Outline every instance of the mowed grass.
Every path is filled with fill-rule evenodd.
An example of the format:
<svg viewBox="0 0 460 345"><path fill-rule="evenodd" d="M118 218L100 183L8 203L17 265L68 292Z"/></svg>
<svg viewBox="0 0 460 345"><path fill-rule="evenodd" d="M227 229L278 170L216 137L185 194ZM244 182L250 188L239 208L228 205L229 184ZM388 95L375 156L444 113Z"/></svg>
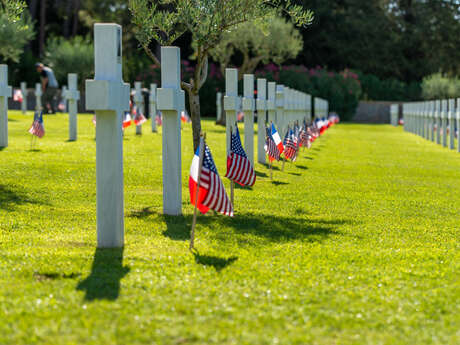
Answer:
<svg viewBox="0 0 460 345"><path fill-rule="evenodd" d="M125 250L96 250L95 130L90 115L79 115L79 137L77 142L67 142L67 115L45 116L46 135L31 152L28 130L33 118L10 111L10 146L0 152L0 344L399 344L460 344L460 266L459 243L460 211L460 154L389 126L341 124L332 128L309 150L302 150L296 164L286 164L284 173L276 163L271 182L267 166L256 165L258 180L252 190L240 188L235 189L235 218L212 214L198 217L196 254L189 253L188 242L193 210L188 201L188 172L193 153L190 124L182 129L183 195L183 217L162 216L162 177L161 132L153 135L146 123L143 136L135 136L133 126L128 129L124 139L125 223ZM225 175L225 131L210 121L203 121L207 139L221 176ZM230 183L224 179L228 193Z"/></svg>

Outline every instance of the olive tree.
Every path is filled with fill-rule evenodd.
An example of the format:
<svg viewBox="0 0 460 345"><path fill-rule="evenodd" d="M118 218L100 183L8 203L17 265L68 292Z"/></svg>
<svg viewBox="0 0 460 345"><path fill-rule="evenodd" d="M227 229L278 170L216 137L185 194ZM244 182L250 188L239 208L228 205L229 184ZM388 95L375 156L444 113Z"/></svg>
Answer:
<svg viewBox="0 0 460 345"><path fill-rule="evenodd" d="M265 64L272 62L278 65L291 58L295 58L303 47L303 41L301 35L291 22L287 22L284 18L274 16L265 20L265 26L258 25L252 21L243 23L236 26L233 30L229 30L223 33L221 41L209 52L213 59L220 63L222 74L235 54L240 53L243 58L241 66L239 66L239 77L242 78L243 74L252 74L260 62Z"/></svg>
<svg viewBox="0 0 460 345"><path fill-rule="evenodd" d="M144 50L154 63L161 65L159 59L149 47L153 39L163 46L170 45L187 31L191 34L195 52L196 65L192 78L187 81L182 81L181 87L187 92L188 96L192 121L194 149L198 148L201 129L199 91L207 79L208 65L208 58L211 50L221 42L224 33L245 22L254 22L259 25L264 25L264 20L282 12L290 17L296 25L306 25L312 21L313 15L311 11L305 9L301 6L292 4L290 0L153 0L130 0L129 5L136 31L136 36Z"/></svg>
<svg viewBox="0 0 460 345"><path fill-rule="evenodd" d="M27 11L24 10L26 6L25 2L17 0L0 0L0 54L4 60L11 60L17 63L24 47L35 35L32 22Z"/></svg>

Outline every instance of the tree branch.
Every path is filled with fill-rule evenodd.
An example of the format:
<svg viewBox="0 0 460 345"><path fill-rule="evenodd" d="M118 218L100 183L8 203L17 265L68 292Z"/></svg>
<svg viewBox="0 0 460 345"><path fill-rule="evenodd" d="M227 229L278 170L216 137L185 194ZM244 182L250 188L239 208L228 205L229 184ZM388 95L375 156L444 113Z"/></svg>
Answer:
<svg viewBox="0 0 460 345"><path fill-rule="evenodd" d="M153 53L147 45L143 45L143 48L144 50L151 60L161 68L161 64L159 60Z"/></svg>

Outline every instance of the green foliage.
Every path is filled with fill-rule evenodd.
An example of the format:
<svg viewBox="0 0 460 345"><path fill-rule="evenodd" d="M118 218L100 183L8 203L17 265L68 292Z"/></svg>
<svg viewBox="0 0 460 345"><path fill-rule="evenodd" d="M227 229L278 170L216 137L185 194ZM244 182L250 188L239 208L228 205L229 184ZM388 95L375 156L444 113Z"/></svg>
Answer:
<svg viewBox="0 0 460 345"><path fill-rule="evenodd" d="M74 143L67 143L68 116L44 116L46 136L37 143L37 151L30 151L30 136L26 131L33 118L9 111L10 146L0 153L0 345L87 344L281 345L302 344L329 345L384 344L399 345L443 345L459 343L458 326L460 322L458 275L460 268L458 225L460 161L456 153L390 126L341 124L333 127L308 150L302 150L295 164L286 164L282 173L280 163L273 163L273 183L268 179L269 168L256 163L257 181L252 189L235 188L235 218L215 214L199 215L196 232L198 254L189 253L188 242L193 209L188 200L188 173L193 155L190 125L186 124L182 132L182 194L184 199L183 216L162 216L161 126L158 134L135 135L133 126L126 129L124 138L125 250L96 250L96 185L94 128L91 114L78 115L79 140ZM204 119L203 127L220 175L224 175L226 166L225 130ZM227 192L230 183L223 177Z"/></svg>
<svg viewBox="0 0 460 345"><path fill-rule="evenodd" d="M47 42L46 53L44 61L48 65L53 69L60 85L67 85L67 73L77 73L80 88L84 88L85 80L94 76L94 50L93 43L89 41L89 39L77 36L69 40L66 40L62 38L52 38Z"/></svg>
<svg viewBox="0 0 460 345"><path fill-rule="evenodd" d="M33 24L28 12L24 12L25 4L23 1L11 0L2 0L0 4L0 56L6 61L18 62L25 46L35 35Z"/></svg>
<svg viewBox="0 0 460 345"><path fill-rule="evenodd" d="M440 73L438 73L429 76L423 79L422 86L422 94L425 99L436 99L455 98L460 97L460 78L450 78L445 76Z"/></svg>
<svg viewBox="0 0 460 345"><path fill-rule="evenodd" d="M337 112L342 120L350 120L354 115L362 92L360 82L356 74L347 70L340 73L331 72L319 67L315 68L309 70L303 66L284 66L280 68L274 65L268 65L263 69L256 71L256 76L265 78L307 93L315 97L320 97L329 100L329 110Z"/></svg>
<svg viewBox="0 0 460 345"><path fill-rule="evenodd" d="M333 70L341 70L348 68L374 74L383 80L393 78L407 82L421 81L424 76L440 71L453 76L460 75L460 49L455 48L460 46L460 1L416 0L395 1L391 0L303 0L302 3L309 6L315 13L315 21L304 34L304 43L307 48L301 54L298 61L312 65L326 66Z"/></svg>
<svg viewBox="0 0 460 345"><path fill-rule="evenodd" d="M241 66L238 66L240 78L247 73L252 74L259 63L266 64L273 62L278 65L291 58L295 58L303 47L303 42L299 32L293 24L280 17L272 16L263 21L263 25L257 21L253 21L247 22L237 25L234 29L224 32L220 41L214 48L210 50L210 54L215 61L219 62L223 74L235 54L240 54L244 57Z"/></svg>
<svg viewBox="0 0 460 345"><path fill-rule="evenodd" d="M363 93L362 100L383 101L406 101L419 100L421 95L421 85L417 82L406 83L396 79L392 78L382 80L375 75L371 74L366 74L361 72L357 72L362 87Z"/></svg>

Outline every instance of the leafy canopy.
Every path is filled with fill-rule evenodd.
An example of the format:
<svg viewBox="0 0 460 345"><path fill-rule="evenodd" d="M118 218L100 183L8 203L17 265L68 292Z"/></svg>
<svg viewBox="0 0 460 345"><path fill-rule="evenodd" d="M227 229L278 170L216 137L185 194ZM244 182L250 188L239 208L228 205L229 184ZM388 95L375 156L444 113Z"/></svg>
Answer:
<svg viewBox="0 0 460 345"><path fill-rule="evenodd" d="M0 46L2 47L0 50L0 55L6 60L11 60L17 63L24 47L35 35L32 21L27 11L23 12L26 6L25 2L16 0L0 0Z"/></svg>
<svg viewBox="0 0 460 345"><path fill-rule="evenodd" d="M133 17L133 21L137 28L137 38L143 46L148 46L154 39L161 45L170 45L178 38L187 31L191 33L195 44L201 47L206 51L220 42L223 33L231 29L236 25L250 21L261 21L280 9L290 16L296 25L306 25L312 21L313 15L311 11L305 11L302 6L292 4L290 0L286 1L278 0L194 0L160 0L154 2L150 0L130 0L129 4Z"/></svg>
<svg viewBox="0 0 460 345"><path fill-rule="evenodd" d="M233 56L237 53L241 53L243 57L243 61L239 69L240 75L247 73L253 73L259 63L265 64L272 62L279 65L288 59L296 57L303 47L303 41L299 31L295 28L293 24L278 16L270 16L260 25L253 21L238 24L234 29L225 31L221 40L210 52L212 58L220 63L222 71L228 66Z"/></svg>

